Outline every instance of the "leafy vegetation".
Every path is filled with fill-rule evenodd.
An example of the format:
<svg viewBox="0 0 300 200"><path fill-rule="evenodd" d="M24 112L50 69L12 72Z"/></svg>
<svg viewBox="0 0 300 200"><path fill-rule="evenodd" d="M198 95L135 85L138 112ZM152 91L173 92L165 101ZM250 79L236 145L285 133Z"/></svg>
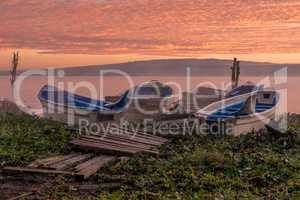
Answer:
<svg viewBox="0 0 300 200"><path fill-rule="evenodd" d="M43 158L54 154L65 153L69 151L67 143L70 139L72 133L63 126L59 124L35 117L29 116L21 116L8 115L0 117L0 165L24 165L33 160L39 158Z"/></svg>
<svg viewBox="0 0 300 200"><path fill-rule="evenodd" d="M116 167L113 163L97 174L90 182L99 185L98 198L91 196L84 198L87 199L205 199L300 199L300 145L299 116L294 116L290 122L289 130L284 133L265 131L253 133L238 137L206 135L201 136L171 137L168 143L161 147L160 154L156 157L145 154L136 155L127 162ZM1 129L0 156L1 162L5 164L24 164L38 157L59 153L65 153L69 150L66 145L72 134L65 127L48 121L35 118L22 118L8 117L0 120ZM68 185L72 180L63 179L56 182L54 187L50 186L42 194L48 199L80 199L80 195L75 195L72 187ZM117 177L123 177L121 182L123 186L119 189L103 188L104 176Z"/></svg>
<svg viewBox="0 0 300 200"><path fill-rule="evenodd" d="M116 192L126 199L146 199L169 198L174 199L183 197L187 199L252 199L260 198L277 199L300 199L300 178L299 174L300 166L300 133L289 131L283 134L276 134L268 132L253 133L236 138L232 137L201 136L190 138L173 138L169 144L162 148L160 158L155 158L142 155L137 156L129 161L126 165L121 166L119 170L112 170L108 167L106 173L117 174L126 174L127 180L133 186L129 189ZM115 191L110 194L115 197Z"/></svg>

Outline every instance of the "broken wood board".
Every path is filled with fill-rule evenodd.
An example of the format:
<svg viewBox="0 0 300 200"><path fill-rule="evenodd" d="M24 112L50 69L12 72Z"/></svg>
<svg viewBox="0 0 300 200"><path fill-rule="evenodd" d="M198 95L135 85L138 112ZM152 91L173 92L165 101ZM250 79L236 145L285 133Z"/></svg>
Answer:
<svg viewBox="0 0 300 200"><path fill-rule="evenodd" d="M94 174L106 164L116 158L115 156L111 156L103 155L97 157L93 157L93 154L76 154L76 156L70 155L65 156L61 156L51 157L43 160L43 163L54 163L56 164L46 166L52 169L37 168L27 167L5 167L1 169L1 173L14 174L27 174L34 175L32 174L49 175L55 175L72 176L76 178L82 179L86 179ZM67 159L61 159L63 158L69 158ZM62 162L57 162L59 160Z"/></svg>
<svg viewBox="0 0 300 200"><path fill-rule="evenodd" d="M78 153L74 153L74 154L67 155L63 155L55 156L43 159L39 159L34 161L30 164L27 166L30 168L46 168L50 169L51 168L50 166L63 161L77 156L81 154Z"/></svg>
<svg viewBox="0 0 300 200"><path fill-rule="evenodd" d="M1 170L4 172L9 173L26 173L39 174L43 174L48 175L46 174L60 175L64 175L71 176L75 174L73 172L65 171L52 170L46 169L35 169L31 168L13 167L5 167Z"/></svg>
<svg viewBox="0 0 300 200"><path fill-rule="evenodd" d="M133 137L148 139L155 141L164 143L168 141L167 139L154 135L148 133L136 131L134 130L130 130L123 127L119 127L117 128L109 129L109 132L114 135L122 135L130 137L131 138L135 138Z"/></svg>
<svg viewBox="0 0 300 200"><path fill-rule="evenodd" d="M137 151L135 151L128 149L120 148L111 146L111 145L95 143L96 142L90 142L78 139L72 141L69 143L80 149L88 150L92 150L98 152L109 153L107 154L116 153L123 153L129 155L131 155L137 153Z"/></svg>
<svg viewBox="0 0 300 200"><path fill-rule="evenodd" d="M97 141L101 141L110 143L120 145L122 145L135 148L147 150L152 148L152 146L143 144L141 143L125 141L123 140L124 141L117 139L110 139L105 137L101 138L92 136L84 136L86 137L81 137L84 138L89 139Z"/></svg>
<svg viewBox="0 0 300 200"><path fill-rule="evenodd" d="M62 161L49 166L49 167L54 169L57 170L65 170L69 169L77 164L84 162L93 156L91 155L93 154L79 154L79 155Z"/></svg>
<svg viewBox="0 0 300 200"><path fill-rule="evenodd" d="M70 142L72 144L82 149L87 149L99 151L109 153L117 153L115 152L126 154L134 154L140 152L145 152L153 154L158 154L158 151L152 150L147 150L129 146L124 145L120 145L107 142L103 141L96 141L91 139L85 138L80 138L82 139L77 139Z"/></svg>
<svg viewBox="0 0 300 200"><path fill-rule="evenodd" d="M76 170L77 174L81 175L86 179L88 178L99 171L104 165L110 162L115 159L115 157L109 156L99 156L85 162L75 167L75 172Z"/></svg>
<svg viewBox="0 0 300 200"><path fill-rule="evenodd" d="M107 134L108 135L99 136L101 135L90 135L94 137L101 138L110 139L118 141L125 142L133 144L139 144L147 146L150 148L155 147L163 144L161 143L154 142L147 140L135 138L130 138L122 136L119 136Z"/></svg>
<svg viewBox="0 0 300 200"><path fill-rule="evenodd" d="M142 137L131 136L127 134L122 134L116 135L118 134L106 133L108 134L98 135L93 135L91 136L102 137L106 137L108 138L117 140L118 139L123 139L129 141L133 141L139 143L155 146L158 146L163 144L164 142L157 141L149 139L141 138Z"/></svg>

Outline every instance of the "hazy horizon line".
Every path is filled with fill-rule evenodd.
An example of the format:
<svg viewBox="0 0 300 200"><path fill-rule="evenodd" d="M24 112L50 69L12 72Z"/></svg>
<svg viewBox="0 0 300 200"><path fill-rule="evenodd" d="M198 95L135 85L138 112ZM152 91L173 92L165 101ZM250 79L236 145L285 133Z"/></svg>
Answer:
<svg viewBox="0 0 300 200"><path fill-rule="evenodd" d="M176 60L180 61L187 60L203 60L201 61L207 60L214 61L212 60L220 61L224 61L228 62L233 61L234 57L231 59L211 57L202 58L192 57L183 57L181 58L166 58L150 59L146 60L142 59L138 59L130 61L119 62L115 62L100 64L96 64L76 65L61 65L63 66L41 67L36 68L34 67L26 67L21 69L20 71L31 70L36 69L34 70L45 69L52 69L50 68L61 69L76 68L85 67L98 67L110 65L119 65L131 63L146 62L164 61L168 61L172 60L176 61ZM264 61L266 62L261 61L249 60L239 60L240 62L249 63L263 64L274 65L300 65L300 61L299 63L283 63ZM0 66L0 72L6 72L11 70L8 67L6 70L5 67ZM1 68L4 68L4 70L1 70Z"/></svg>

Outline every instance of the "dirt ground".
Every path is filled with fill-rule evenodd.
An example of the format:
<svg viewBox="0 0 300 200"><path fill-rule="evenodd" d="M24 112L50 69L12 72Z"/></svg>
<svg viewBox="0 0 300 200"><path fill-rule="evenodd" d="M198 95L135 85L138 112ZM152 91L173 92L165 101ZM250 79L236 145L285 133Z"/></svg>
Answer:
<svg viewBox="0 0 300 200"><path fill-rule="evenodd" d="M48 197L44 195L47 195L51 196L51 190L61 189L70 191L70 194L73 194L79 197L85 197L87 196L92 197L92 196L96 197L97 195L98 185L92 182L82 182L74 180L68 180L62 177L54 176L31 175L29 174L15 174L11 175L0 173L0 200L14 199L19 196L23 194L25 199L44 199Z"/></svg>

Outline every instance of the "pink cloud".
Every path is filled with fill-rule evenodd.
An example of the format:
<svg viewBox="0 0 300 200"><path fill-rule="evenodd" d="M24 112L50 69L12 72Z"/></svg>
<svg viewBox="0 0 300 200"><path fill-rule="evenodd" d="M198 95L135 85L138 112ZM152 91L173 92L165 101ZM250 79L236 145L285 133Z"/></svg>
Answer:
<svg viewBox="0 0 300 200"><path fill-rule="evenodd" d="M300 1L296 0L283 1L277 0L262 1L258 0L205 0L201 1L195 0L186 1L182 0L165 1L161 0L100 0L1 0L0 5L0 48L20 48L41 49L45 53L115 54L124 54L131 53L149 55L167 55L172 56L181 55L197 55L213 53L220 54L242 53L246 54L257 53L295 53L300 51L298 38L300 38Z"/></svg>

